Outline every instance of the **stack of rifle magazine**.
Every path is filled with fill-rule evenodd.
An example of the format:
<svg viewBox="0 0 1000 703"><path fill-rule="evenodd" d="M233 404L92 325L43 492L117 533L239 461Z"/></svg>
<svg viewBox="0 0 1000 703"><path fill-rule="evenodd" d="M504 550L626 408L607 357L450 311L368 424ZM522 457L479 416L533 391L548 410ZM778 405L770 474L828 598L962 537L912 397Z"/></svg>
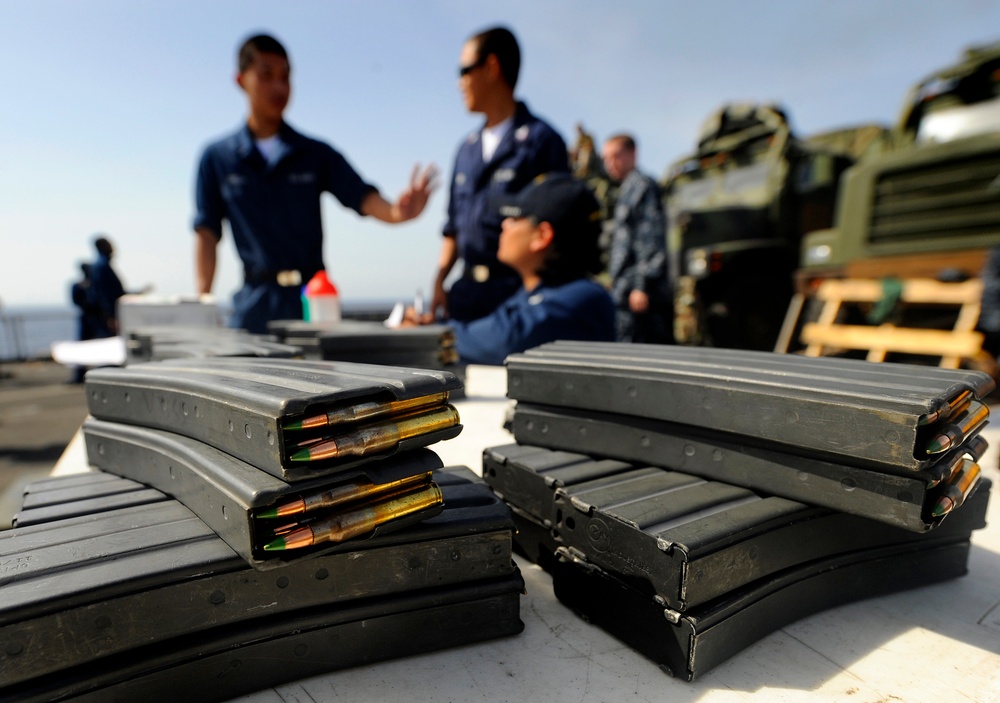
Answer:
<svg viewBox="0 0 1000 703"><path fill-rule="evenodd" d="M441 510L441 495L429 473L442 465L437 456L423 447L456 435L462 430L458 414L448 395L461 384L448 372L320 361L212 357L201 359L178 359L90 371L85 380L90 416L83 426L90 462L98 468L141 482L172 495L189 507L249 562L261 568L323 548L328 544L401 527Z"/></svg>
<svg viewBox="0 0 1000 703"><path fill-rule="evenodd" d="M269 323L268 330L287 344L302 348L305 358L403 366L433 369L445 369L457 363L458 356L454 346L454 336L449 326L436 324L407 328L390 328L377 321L345 320L337 322L310 322L294 320L281 320Z"/></svg>
<svg viewBox="0 0 1000 703"><path fill-rule="evenodd" d="M275 335L255 335L244 330L232 328L176 325L178 326L145 326L133 329L128 334L126 341L127 364L178 358L234 357L303 358L303 351L300 347L283 343Z"/></svg>
<svg viewBox="0 0 1000 703"><path fill-rule="evenodd" d="M987 417L984 400L993 382L983 373L822 358L818 359L719 349L557 342L508 358L508 395L518 401L511 422L517 444L485 450L482 476L513 509L519 550L552 573L556 595L564 603L682 678L691 680L787 622L835 605L964 575L972 530L984 527L990 487L978 468L987 443L978 435Z"/></svg>
<svg viewBox="0 0 1000 703"><path fill-rule="evenodd" d="M989 418L985 398L995 384L982 372L707 348L558 341L508 358L508 395L519 402L513 420L514 436L522 443L601 454L620 460L646 462L816 505L833 508L921 532L933 528L970 493L980 475L975 460L982 452L979 433Z"/></svg>
<svg viewBox="0 0 1000 703"><path fill-rule="evenodd" d="M11 532L0 536L0 560L10 566L0 592L0 700L220 700L285 681L339 668L516 633L521 629L518 600L523 584L511 557L511 513L468 468L446 470L429 445L456 436L462 428L448 395L461 384L448 372L372 365L284 359L211 357L178 359L93 370L85 378L89 411L82 431L90 464L100 471L33 485Z"/></svg>
<svg viewBox="0 0 1000 703"><path fill-rule="evenodd" d="M315 558L292 561L275 571L257 571L180 501L128 479L99 471L48 479L29 485L13 529L0 534L0 556L6 567L0 593L0 701L217 701L333 670L519 633L519 599L524 585L511 554L511 514L482 481L464 466L434 471L433 479L444 495L445 507L439 514L407 529L338 544Z"/></svg>

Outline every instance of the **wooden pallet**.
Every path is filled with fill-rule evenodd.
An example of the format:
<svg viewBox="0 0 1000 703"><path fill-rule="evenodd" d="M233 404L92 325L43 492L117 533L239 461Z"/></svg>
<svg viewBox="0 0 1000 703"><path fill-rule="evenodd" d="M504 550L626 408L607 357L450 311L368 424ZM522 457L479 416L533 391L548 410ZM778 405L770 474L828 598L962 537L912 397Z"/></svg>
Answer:
<svg viewBox="0 0 1000 703"><path fill-rule="evenodd" d="M912 306L957 307L956 321L951 329L930 329L902 327L890 324L872 325L840 324L837 319L846 304L875 304L882 300L885 290L882 281L869 279L824 280L814 297L823 304L816 321L803 324L799 339L805 346L804 355L820 356L847 350L868 350L867 360L877 362L884 361L890 352L940 357L939 367L959 368L965 360L976 361L975 367L983 363L983 335L975 330L979 315L983 283L977 278L958 283L946 283L930 279L903 279L898 303ZM789 310L778 351L787 351L790 331L796 326L803 307L803 298L796 298Z"/></svg>

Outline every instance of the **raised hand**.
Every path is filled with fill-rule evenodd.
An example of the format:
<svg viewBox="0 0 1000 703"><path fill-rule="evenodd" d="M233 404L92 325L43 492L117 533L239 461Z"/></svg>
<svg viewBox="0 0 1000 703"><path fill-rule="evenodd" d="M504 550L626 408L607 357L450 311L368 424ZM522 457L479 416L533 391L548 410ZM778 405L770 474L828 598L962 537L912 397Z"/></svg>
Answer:
<svg viewBox="0 0 1000 703"><path fill-rule="evenodd" d="M424 209L431 195L438 186L438 170L434 164L430 164L422 172L419 164L415 164L408 189L402 193L396 203L396 208L401 222L418 217Z"/></svg>

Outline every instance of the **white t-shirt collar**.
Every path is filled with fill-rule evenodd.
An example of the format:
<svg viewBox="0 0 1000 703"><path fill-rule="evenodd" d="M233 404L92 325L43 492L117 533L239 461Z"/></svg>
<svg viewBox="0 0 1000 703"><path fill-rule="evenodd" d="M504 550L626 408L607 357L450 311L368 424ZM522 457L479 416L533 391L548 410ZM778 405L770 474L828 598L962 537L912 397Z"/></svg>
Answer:
<svg viewBox="0 0 1000 703"><path fill-rule="evenodd" d="M483 127L481 138L482 146L482 154L484 162L488 162L492 157L503 138L511 128L513 123L513 116L512 116L491 127Z"/></svg>
<svg viewBox="0 0 1000 703"><path fill-rule="evenodd" d="M268 164L274 164L276 161L281 150L282 142L279 136L276 134L269 137L255 140L256 145Z"/></svg>

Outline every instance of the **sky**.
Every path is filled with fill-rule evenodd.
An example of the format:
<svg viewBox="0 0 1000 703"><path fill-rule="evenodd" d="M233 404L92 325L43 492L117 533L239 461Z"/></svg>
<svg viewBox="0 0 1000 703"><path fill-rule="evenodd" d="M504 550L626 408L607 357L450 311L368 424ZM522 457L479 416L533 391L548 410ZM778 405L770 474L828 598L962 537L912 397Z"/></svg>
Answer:
<svg viewBox="0 0 1000 703"><path fill-rule="evenodd" d="M68 305L68 289L82 262L94 258L93 238L102 233L116 245L115 265L128 290L151 285L156 295L194 294L192 214L195 164L204 145L244 123L247 103L235 82L235 54L243 38L262 31L274 34L290 51L293 96L285 118L294 128L330 143L391 201L404 189L414 164L437 164L443 183L418 221L392 226L362 218L324 194L325 261L345 300L411 300L418 290L429 293L440 246L447 182L458 143L482 121L464 110L457 87L458 52L469 35L500 23L513 29L522 47L522 69L517 95L572 143L579 122L599 140L622 130L637 135L640 168L658 177L694 147L700 124L712 111L731 101L778 102L787 109L794 131L802 136L847 126L894 122L908 88L934 70L955 61L967 46L1000 40L1000 2L981 0L705 0L695 3L667 0L511 0L496 4L466 0L237 0L0 0L0 63L5 69L0 115L0 306ZM213 292L225 304L240 284L242 269L226 230Z"/></svg>

